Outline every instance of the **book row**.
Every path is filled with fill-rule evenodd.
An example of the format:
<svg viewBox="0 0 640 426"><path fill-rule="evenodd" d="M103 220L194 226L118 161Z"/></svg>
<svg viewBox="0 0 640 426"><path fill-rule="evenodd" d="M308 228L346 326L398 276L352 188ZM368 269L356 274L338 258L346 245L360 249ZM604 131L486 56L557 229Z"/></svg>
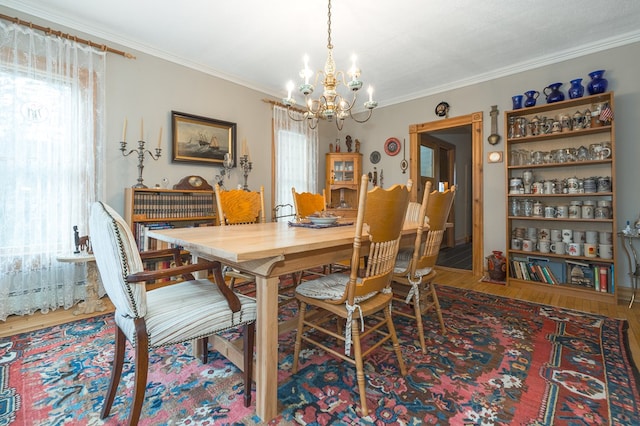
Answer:
<svg viewBox="0 0 640 426"><path fill-rule="evenodd" d="M134 195L133 210L133 216L142 216L148 219L167 218L202 217L212 216L215 214L214 197L210 194L198 194L190 193L168 194L144 193L137 193Z"/></svg>
<svg viewBox="0 0 640 426"><path fill-rule="evenodd" d="M613 293L614 291L614 265L610 264L585 262L580 262L572 260L565 260L565 262L558 262L550 261L546 258L526 257L527 258L513 257L509 265L509 273L511 278L528 281L532 281L555 285L569 284L592 289L595 291Z"/></svg>

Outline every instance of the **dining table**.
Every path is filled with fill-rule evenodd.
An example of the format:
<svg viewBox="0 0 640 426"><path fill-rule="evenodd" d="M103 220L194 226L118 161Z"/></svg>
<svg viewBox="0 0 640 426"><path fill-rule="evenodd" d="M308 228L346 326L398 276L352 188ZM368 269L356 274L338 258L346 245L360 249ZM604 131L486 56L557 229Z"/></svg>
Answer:
<svg viewBox="0 0 640 426"><path fill-rule="evenodd" d="M352 251L355 228L353 224L339 223L335 226L317 227L293 226L286 222L270 222L264 223L229 226L218 226L149 230L148 237L179 246L191 253L195 262L199 258L215 261L255 276L257 313L254 379L256 386L255 402L257 414L265 423L278 415L278 292L281 276L350 259ZM215 337L213 346L242 370L242 353L239 347L224 342L220 337ZM413 244L417 227L416 222L405 222L402 234L403 244ZM363 248L366 255L366 238L363 238Z"/></svg>

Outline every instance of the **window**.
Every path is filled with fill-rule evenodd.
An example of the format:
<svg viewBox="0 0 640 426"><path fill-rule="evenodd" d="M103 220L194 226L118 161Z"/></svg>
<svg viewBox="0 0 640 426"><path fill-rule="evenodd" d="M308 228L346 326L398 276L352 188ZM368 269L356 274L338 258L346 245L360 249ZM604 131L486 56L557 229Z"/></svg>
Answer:
<svg viewBox="0 0 640 426"><path fill-rule="evenodd" d="M293 211L293 207L279 211L279 206L293 205L291 189L294 186L297 192L305 192L318 193L318 140L317 129L309 129L305 121L296 121L290 118L286 109L278 106L274 106L274 133L275 181L274 196L277 218ZM301 113L294 113L298 119L302 117Z"/></svg>
<svg viewBox="0 0 640 426"><path fill-rule="evenodd" d="M57 262L56 256L73 252L75 242L73 226L77 226L81 235L88 234L89 204L99 198L102 176L101 151L104 137L102 113L104 109L104 53L68 40L46 35L26 27L0 22L0 38L5 42L0 51L0 180L3 184L0 210L0 321L12 314L29 314L39 310L43 312L60 307L68 308L84 297L83 274L76 265Z"/></svg>

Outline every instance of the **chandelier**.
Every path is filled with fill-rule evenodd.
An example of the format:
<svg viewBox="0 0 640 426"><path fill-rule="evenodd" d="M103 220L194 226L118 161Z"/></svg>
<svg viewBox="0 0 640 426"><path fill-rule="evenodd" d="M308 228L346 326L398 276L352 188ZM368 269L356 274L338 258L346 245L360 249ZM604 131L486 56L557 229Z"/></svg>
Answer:
<svg viewBox="0 0 640 426"><path fill-rule="evenodd" d="M350 118L359 123L363 123L369 120L373 110L379 104L372 99L373 89L369 86L368 91L369 97L368 101L364 102L364 106L368 111L367 117L360 121L351 114L357 99L357 92L364 86L360 78L360 69L357 68L354 56L352 66L347 75L351 78L347 83L344 71L336 71L336 66L333 56L333 47L331 39L331 0L328 0L328 41L327 46L328 54L324 69L316 72L314 84L310 84L310 79L314 74L308 66L308 56L304 57L304 68L299 74L303 81L297 89L305 96L305 110L302 118L297 118L291 114L291 107L297 103L292 97L292 92L295 84L291 81L287 84L288 97L282 100L287 109L290 118L297 121L302 121L306 120L310 128L315 129L320 118L329 121L335 120L337 127L341 131L345 119ZM315 88L321 78L324 89L321 95L316 99L311 98ZM341 84L352 92L352 97L350 101L337 91Z"/></svg>

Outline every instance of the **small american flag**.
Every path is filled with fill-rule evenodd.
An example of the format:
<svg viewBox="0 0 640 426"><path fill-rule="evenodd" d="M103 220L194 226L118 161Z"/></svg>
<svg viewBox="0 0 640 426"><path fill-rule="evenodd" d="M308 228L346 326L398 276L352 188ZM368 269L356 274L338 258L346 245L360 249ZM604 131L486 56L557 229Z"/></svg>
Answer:
<svg viewBox="0 0 640 426"><path fill-rule="evenodd" d="M600 113L599 120L603 122L608 122L612 120L613 118L613 112L611 108L608 103L603 106L603 107Z"/></svg>

